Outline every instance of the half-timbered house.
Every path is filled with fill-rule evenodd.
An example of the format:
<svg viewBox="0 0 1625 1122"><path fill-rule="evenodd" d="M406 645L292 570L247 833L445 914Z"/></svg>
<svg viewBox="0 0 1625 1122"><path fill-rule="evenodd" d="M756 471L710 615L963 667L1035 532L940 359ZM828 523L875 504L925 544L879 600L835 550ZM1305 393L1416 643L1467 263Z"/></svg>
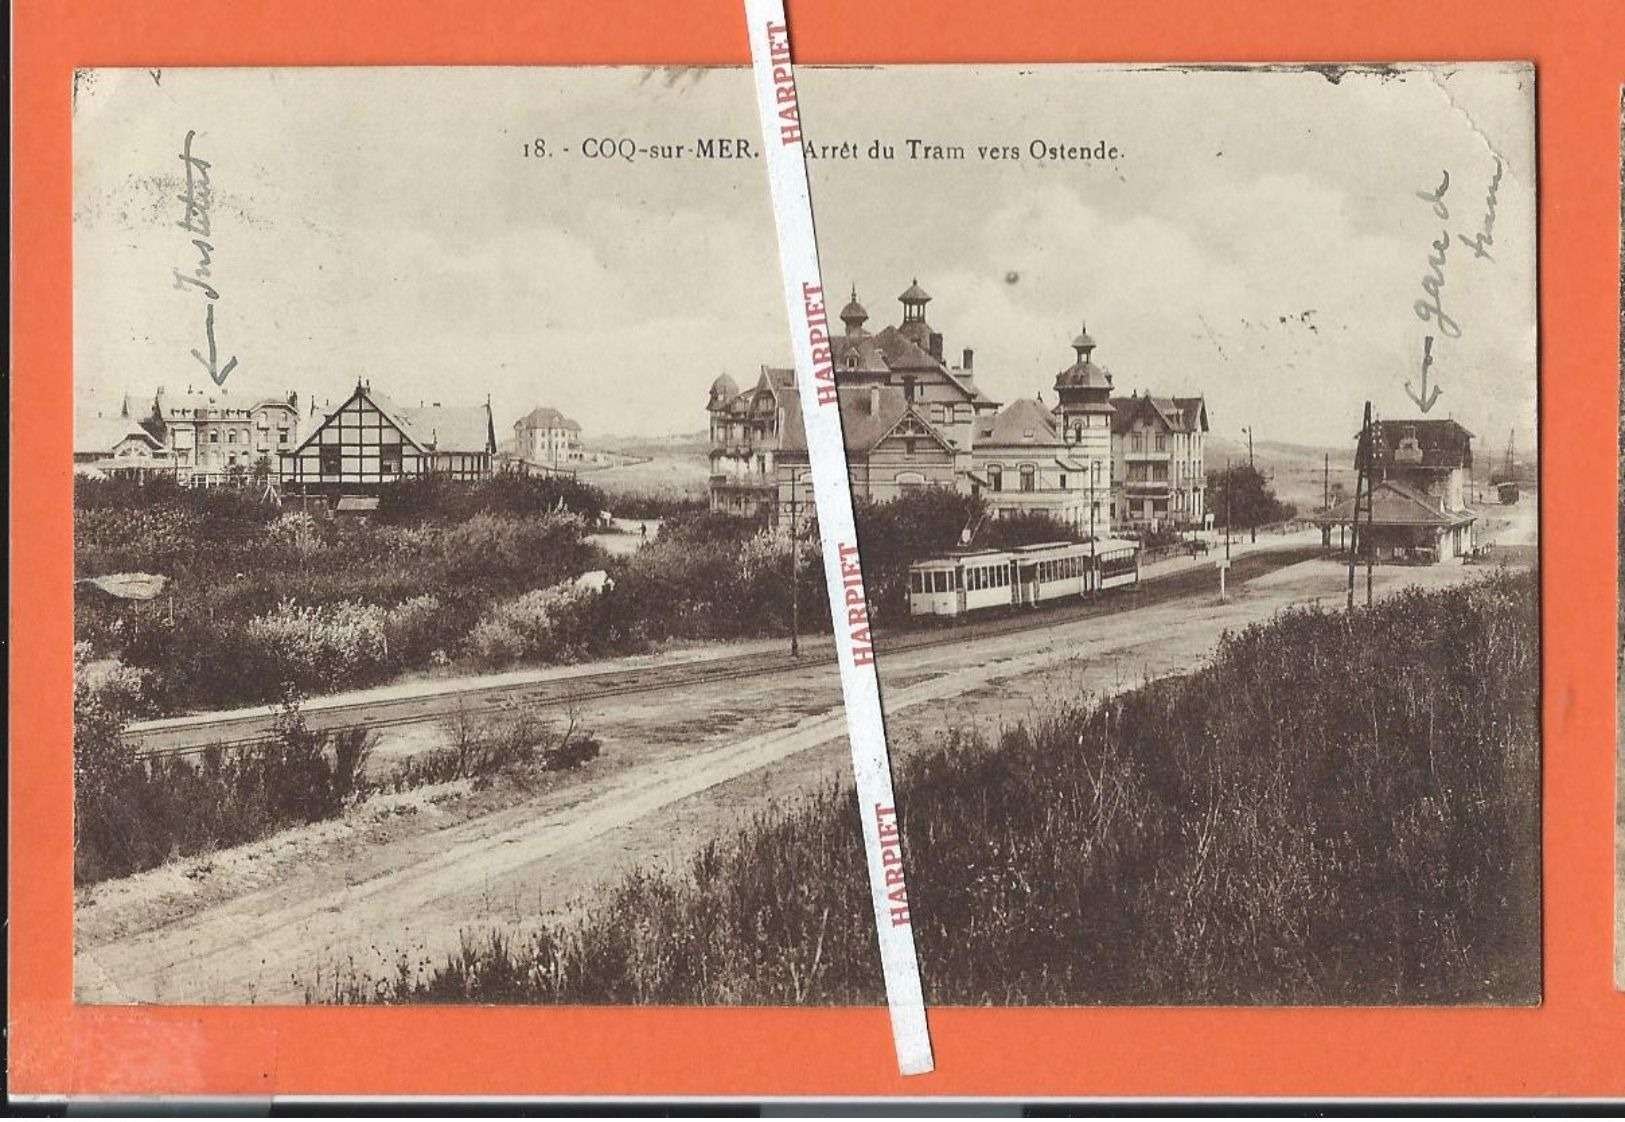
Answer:
<svg viewBox="0 0 1625 1122"><path fill-rule="evenodd" d="M291 494L335 496L376 495L382 487L398 480L433 475L472 481L491 477L497 441L489 402L472 406L421 405L417 407L401 407L360 381L351 396L320 419L301 443L281 457L281 479L284 490Z"/></svg>

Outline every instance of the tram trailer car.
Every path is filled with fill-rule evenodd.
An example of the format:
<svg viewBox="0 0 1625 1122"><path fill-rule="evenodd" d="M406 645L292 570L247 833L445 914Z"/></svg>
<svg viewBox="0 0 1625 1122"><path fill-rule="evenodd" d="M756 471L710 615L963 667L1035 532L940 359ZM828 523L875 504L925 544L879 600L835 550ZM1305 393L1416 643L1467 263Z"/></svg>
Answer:
<svg viewBox="0 0 1625 1122"><path fill-rule="evenodd" d="M910 567L910 612L917 616L955 616L1002 606L1033 606L1139 582L1139 542L1111 539L1092 543L1043 543L1006 550L957 551L940 558L921 560Z"/></svg>

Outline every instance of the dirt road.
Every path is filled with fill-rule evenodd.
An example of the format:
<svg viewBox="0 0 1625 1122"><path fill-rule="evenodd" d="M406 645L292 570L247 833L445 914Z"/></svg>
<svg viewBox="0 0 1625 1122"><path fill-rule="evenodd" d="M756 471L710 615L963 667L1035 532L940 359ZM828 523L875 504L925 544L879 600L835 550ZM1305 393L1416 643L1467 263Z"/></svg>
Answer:
<svg viewBox="0 0 1625 1122"><path fill-rule="evenodd" d="M466 784L379 799L343 820L287 832L260 843L84 890L77 901L77 996L87 1002L156 1001L169 1003L298 1002L312 989L318 1000L336 972L389 973L399 961L438 960L469 929L496 924L523 926L570 908L583 894L636 866L684 860L699 842L725 832L749 811L843 775L847 766L838 681L832 662L772 675L604 700L580 714L605 744L603 758L536 791L469 790ZM1267 618L1284 604L1318 599L1340 603L1346 571L1328 561L1309 561L1245 582L1224 605L1206 591L1133 611L989 637L972 647L949 645L894 652L880 662L893 751L907 754L956 725L977 725L990 734L1044 708L1046 699L1104 693L1196 667L1225 631ZM1408 583L1449 584L1474 575L1468 566L1446 565L1428 569L1377 569L1379 595Z"/></svg>

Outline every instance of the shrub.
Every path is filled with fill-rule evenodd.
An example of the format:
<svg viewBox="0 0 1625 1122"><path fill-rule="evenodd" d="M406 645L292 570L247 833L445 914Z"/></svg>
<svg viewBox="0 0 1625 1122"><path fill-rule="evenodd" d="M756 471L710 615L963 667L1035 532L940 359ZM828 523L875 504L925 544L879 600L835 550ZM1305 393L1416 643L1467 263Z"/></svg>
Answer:
<svg viewBox="0 0 1625 1122"><path fill-rule="evenodd" d="M374 735L361 728L323 737L308 730L292 694L286 700L272 740L238 749L210 748L195 760L177 756L138 761L121 742L123 715L75 689L75 881L84 884L150 869L176 857L187 857L250 841L289 825L334 817L371 793L364 774Z"/></svg>
<svg viewBox="0 0 1625 1122"><path fill-rule="evenodd" d="M583 656L590 638L587 609L596 592L575 587L572 583L561 583L493 605L475 627L469 638L469 649L480 662L489 666L503 666L525 658L552 662L571 661Z"/></svg>
<svg viewBox="0 0 1625 1122"><path fill-rule="evenodd" d="M393 789L402 790L460 779L487 781L502 774L520 778L532 770L571 770L600 755L600 742L588 732L578 732L574 713L561 733L530 711L480 716L461 708L443 724L449 745L413 756L397 766L389 781Z"/></svg>
<svg viewBox="0 0 1625 1122"><path fill-rule="evenodd" d="M503 473L481 482L456 481L442 476L430 476L401 480L381 489L376 516L382 522L412 522L430 520L455 523L478 513L512 517L531 517L555 511L567 512L591 521L607 506L602 490L569 477L533 476Z"/></svg>
<svg viewBox="0 0 1625 1122"><path fill-rule="evenodd" d="M348 683L384 666L387 649L385 630L386 611L376 606L347 602L331 605L301 605L285 599L272 613L249 620L244 635L246 642L260 647L279 683Z"/></svg>

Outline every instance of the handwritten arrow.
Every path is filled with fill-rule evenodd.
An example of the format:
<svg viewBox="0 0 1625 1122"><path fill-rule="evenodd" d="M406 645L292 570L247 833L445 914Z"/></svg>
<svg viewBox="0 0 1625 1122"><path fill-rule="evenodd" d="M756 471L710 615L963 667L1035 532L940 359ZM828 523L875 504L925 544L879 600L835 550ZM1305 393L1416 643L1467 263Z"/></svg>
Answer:
<svg viewBox="0 0 1625 1122"><path fill-rule="evenodd" d="M190 352L205 368L216 385L222 385L239 361L234 355L222 368L217 365L217 349L214 328L214 304L210 302L207 306L206 317L206 330L208 345L208 355L207 359L195 348Z"/></svg>
<svg viewBox="0 0 1625 1122"><path fill-rule="evenodd" d="M1419 407L1424 414L1429 411L1442 393L1442 388L1434 386L1429 390L1428 373L1433 361L1432 356L1433 335L1425 336L1421 381L1422 388L1420 397L1413 389L1409 380L1405 383L1404 387L1407 394Z"/></svg>

